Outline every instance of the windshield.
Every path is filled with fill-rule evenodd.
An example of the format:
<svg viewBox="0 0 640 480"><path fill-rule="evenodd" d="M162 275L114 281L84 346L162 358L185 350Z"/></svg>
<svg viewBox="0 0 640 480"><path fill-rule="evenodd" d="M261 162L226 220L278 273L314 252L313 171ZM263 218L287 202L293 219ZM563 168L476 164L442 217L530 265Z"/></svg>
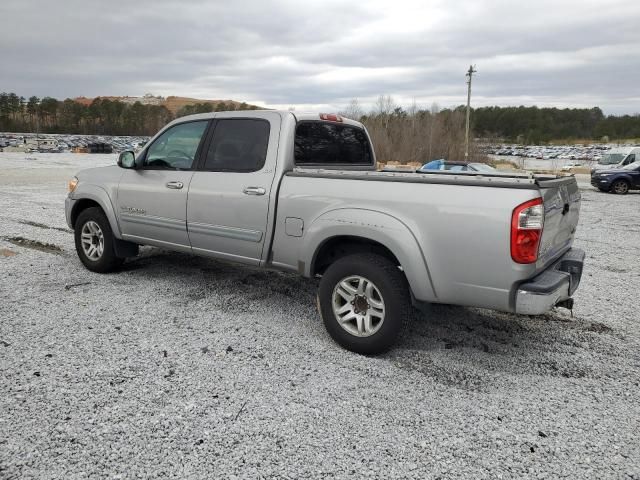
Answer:
<svg viewBox="0 0 640 480"><path fill-rule="evenodd" d="M622 169L629 170L634 170L639 168L640 166L640 161L636 161L636 162L631 163L623 167L622 168Z"/></svg>
<svg viewBox="0 0 640 480"><path fill-rule="evenodd" d="M625 154L617 153L610 153L602 156L601 160L599 162L600 164L605 165L611 165L620 163L626 155Z"/></svg>

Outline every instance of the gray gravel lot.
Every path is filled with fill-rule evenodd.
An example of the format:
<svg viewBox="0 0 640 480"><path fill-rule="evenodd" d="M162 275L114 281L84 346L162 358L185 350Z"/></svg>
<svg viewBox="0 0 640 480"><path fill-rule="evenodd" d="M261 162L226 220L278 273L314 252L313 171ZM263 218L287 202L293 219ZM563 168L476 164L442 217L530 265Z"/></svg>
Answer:
<svg viewBox="0 0 640 480"><path fill-rule="evenodd" d="M397 478L640 478L640 313L640 193L618 196L596 192L584 183L582 213L576 244L587 251L586 267L573 315L559 310L542 317L523 317L470 308L434 306L416 316L397 348L382 357L368 358L339 349L325 332L314 305L316 281L148 248L118 274L98 275L84 269L75 254L72 236L64 221L63 203L67 178L91 163L113 163L113 156L0 154L0 469L1 478Z"/></svg>

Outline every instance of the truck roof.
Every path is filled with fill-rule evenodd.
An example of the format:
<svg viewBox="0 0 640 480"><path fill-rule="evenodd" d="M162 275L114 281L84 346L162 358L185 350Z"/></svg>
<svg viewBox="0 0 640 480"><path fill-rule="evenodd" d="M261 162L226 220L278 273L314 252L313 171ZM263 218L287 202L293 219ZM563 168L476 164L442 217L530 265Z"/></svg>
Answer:
<svg viewBox="0 0 640 480"><path fill-rule="evenodd" d="M232 116L241 116L244 118L251 118L257 113L271 112L279 114L283 118L288 115L292 115L297 121L326 121L332 123L340 123L364 128L360 122L350 119L334 113L300 112L295 112L287 110L241 110L231 111L211 112L180 117L172 121L171 124L179 123L187 121L210 119L219 116L225 116L228 114L235 114Z"/></svg>

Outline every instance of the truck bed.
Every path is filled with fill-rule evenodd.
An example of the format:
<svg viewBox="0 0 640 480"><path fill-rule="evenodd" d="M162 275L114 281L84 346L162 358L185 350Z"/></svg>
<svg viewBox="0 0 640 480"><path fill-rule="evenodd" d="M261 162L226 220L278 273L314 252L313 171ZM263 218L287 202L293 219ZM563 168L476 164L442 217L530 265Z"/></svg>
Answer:
<svg viewBox="0 0 640 480"><path fill-rule="evenodd" d="M547 188L564 184L568 184L575 181L574 175L566 176L556 175L498 172L490 174L475 172L454 172L440 171L432 173L400 172L366 171L340 170L312 168L297 168L285 174L288 176L374 181L456 185L478 186L500 188L533 189Z"/></svg>
<svg viewBox="0 0 640 480"><path fill-rule="evenodd" d="M579 192L574 176L535 175L504 173L486 175L478 172L432 173L413 173L297 168L285 173L280 186L272 256L273 265L313 275L313 253L321 243L316 237L351 235L374 240L394 251L411 252L406 258L398 258L418 300L476 306L507 311L515 311L515 292L518 284L535 276L555 261L571 247L579 210ZM538 261L533 264L517 264L510 256L510 236L512 213L515 206L541 196L544 200L546 216ZM296 224L298 231L287 231L283 226Z"/></svg>

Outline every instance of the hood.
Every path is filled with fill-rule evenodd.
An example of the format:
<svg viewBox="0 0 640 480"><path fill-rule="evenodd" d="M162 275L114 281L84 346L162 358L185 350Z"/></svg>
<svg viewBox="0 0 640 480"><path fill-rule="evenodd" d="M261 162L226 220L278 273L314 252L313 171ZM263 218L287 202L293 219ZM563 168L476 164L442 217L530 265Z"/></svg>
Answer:
<svg viewBox="0 0 640 480"><path fill-rule="evenodd" d="M85 182L101 184L106 181L119 181L119 180L124 170L116 165L109 165L111 166L94 167L82 170L76 173L76 175L80 182Z"/></svg>
<svg viewBox="0 0 640 480"><path fill-rule="evenodd" d="M619 164L611 164L607 165L603 164L596 164L592 166L591 170L594 171L600 171L616 169Z"/></svg>
<svg viewBox="0 0 640 480"><path fill-rule="evenodd" d="M627 171L621 168L600 168L602 169L597 169L592 172L592 175L610 174L621 173Z"/></svg>

